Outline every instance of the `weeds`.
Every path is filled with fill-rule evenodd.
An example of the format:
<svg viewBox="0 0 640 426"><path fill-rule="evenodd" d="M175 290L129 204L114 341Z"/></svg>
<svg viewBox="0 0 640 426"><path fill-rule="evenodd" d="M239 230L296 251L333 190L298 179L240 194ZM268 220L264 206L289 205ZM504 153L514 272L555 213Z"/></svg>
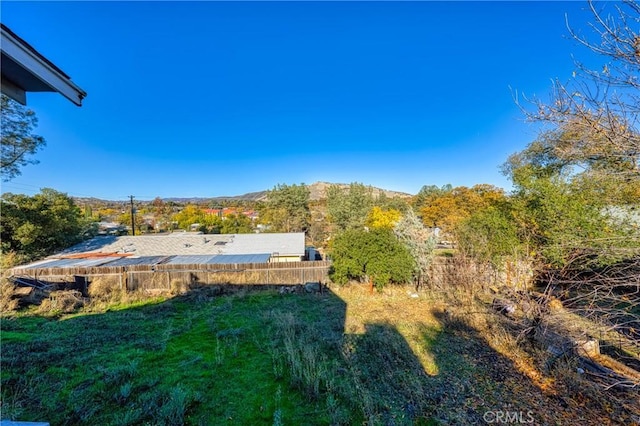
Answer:
<svg viewBox="0 0 640 426"><path fill-rule="evenodd" d="M139 360L132 360L127 363L119 365L113 368L103 369L103 380L108 383L112 384L119 385L135 377L138 371L139 365Z"/></svg>
<svg viewBox="0 0 640 426"><path fill-rule="evenodd" d="M25 410L26 392L24 388L17 388L7 391L6 387L4 387L1 395L0 406L0 410L3 419L14 419L21 418Z"/></svg>
<svg viewBox="0 0 640 426"><path fill-rule="evenodd" d="M15 287L7 278L2 278L0 284L0 311L4 315L10 312L17 310L19 303L18 299L14 298L15 292Z"/></svg>
<svg viewBox="0 0 640 426"><path fill-rule="evenodd" d="M345 286L323 295L294 294L283 298L274 292L246 292L206 300L185 296L158 303L139 304L96 315L81 315L47 318L19 315L11 319L2 335L2 410L26 420L46 420L53 424L209 424L211 419L237 424L430 424L437 419L444 424L468 424L481 422L481 410L511 404L516 411L540 404L547 409L539 422L555 424L553 416L545 413L563 412L564 423L580 419L543 394L534 379L522 373L506 355L516 347L512 337L480 309L460 303L443 310L442 302L435 303L431 294L421 293L419 299L407 294L406 289L394 288L370 296L365 288Z"/></svg>
<svg viewBox="0 0 640 426"><path fill-rule="evenodd" d="M116 401L119 405L122 405L126 403L131 395L132 389L133 391L133 386L131 382L128 382L122 385L121 385L118 391L114 397Z"/></svg>
<svg viewBox="0 0 640 426"><path fill-rule="evenodd" d="M170 283L170 294L173 295L182 295L188 292L190 288L190 284L183 281L184 280L176 279L172 279Z"/></svg>
<svg viewBox="0 0 640 426"><path fill-rule="evenodd" d="M214 355L215 363L218 367L219 366L223 365L225 360L225 346L223 342L218 338L216 338L215 354Z"/></svg>
<svg viewBox="0 0 640 426"><path fill-rule="evenodd" d="M193 400L193 398L189 392L180 387L174 387L165 398L157 413L157 417L156 419L160 424L173 425L179 425L184 424L185 416L188 406Z"/></svg>
<svg viewBox="0 0 640 426"><path fill-rule="evenodd" d="M70 290L68 291L55 291L51 292L48 299L44 299L38 308L38 312L42 314L53 315L57 315L65 313L73 313L85 305L81 292Z"/></svg>
<svg viewBox="0 0 640 426"><path fill-rule="evenodd" d="M143 417L143 412L140 408L136 407L128 407L125 411L117 413L114 416L112 424L114 426L126 426L134 424L140 424Z"/></svg>
<svg viewBox="0 0 640 426"><path fill-rule="evenodd" d="M118 302L122 300L124 291L118 279L113 277L102 276L92 279L88 286L87 291L90 297L96 301L107 302Z"/></svg>
<svg viewBox="0 0 640 426"><path fill-rule="evenodd" d="M291 313L276 314L276 322L284 351L273 355L274 360L283 358L288 368L290 378L293 384L301 389L310 397L314 399L319 397L323 383L326 383L328 377L327 360L322 354L322 350L318 347L311 335L311 329L304 329ZM274 363L274 373L280 369L280 364Z"/></svg>
<svg viewBox="0 0 640 426"><path fill-rule="evenodd" d="M279 349L275 348L272 351L272 357L273 373L276 380L282 379L284 375L284 370L285 364L283 354Z"/></svg>
<svg viewBox="0 0 640 426"><path fill-rule="evenodd" d="M280 407L281 403L282 395L282 391L280 386L278 386L277 390L276 390L274 399L276 408L273 415L273 426L280 426L284 425L282 417L282 411Z"/></svg>

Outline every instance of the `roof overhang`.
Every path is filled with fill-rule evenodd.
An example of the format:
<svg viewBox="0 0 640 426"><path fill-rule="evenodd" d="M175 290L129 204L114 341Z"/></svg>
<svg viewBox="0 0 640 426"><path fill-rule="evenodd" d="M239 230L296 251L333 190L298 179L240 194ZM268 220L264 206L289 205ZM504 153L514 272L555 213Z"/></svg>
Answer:
<svg viewBox="0 0 640 426"><path fill-rule="evenodd" d="M22 104L26 105L26 92L58 92L80 107L83 100L87 93L71 81L70 77L3 24L1 24L0 50L1 54L1 92Z"/></svg>

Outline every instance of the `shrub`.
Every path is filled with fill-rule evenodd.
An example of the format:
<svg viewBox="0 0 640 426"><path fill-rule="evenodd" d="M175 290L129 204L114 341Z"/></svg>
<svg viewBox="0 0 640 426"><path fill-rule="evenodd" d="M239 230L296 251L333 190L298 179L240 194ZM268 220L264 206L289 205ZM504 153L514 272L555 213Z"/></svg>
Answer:
<svg viewBox="0 0 640 426"><path fill-rule="evenodd" d="M0 312L5 313L9 312L14 311L18 308L19 302L15 297L14 299L15 287L7 278L3 278L1 282L0 293Z"/></svg>
<svg viewBox="0 0 640 426"><path fill-rule="evenodd" d="M345 231L337 236L333 242L331 252L333 263L330 273L331 279L337 283L344 284L351 279L366 280L371 276L379 289L390 283L406 283L411 280L415 267L415 262L407 248L401 244L392 231L387 229L361 230L352 229Z"/></svg>
<svg viewBox="0 0 640 426"><path fill-rule="evenodd" d="M63 313L71 313L84 306L84 302L81 293L77 291L55 291L51 293L49 298L42 301L41 305L39 306L38 311L42 313L54 314Z"/></svg>
<svg viewBox="0 0 640 426"><path fill-rule="evenodd" d="M10 251L2 251L0 258L0 270L4 271L15 266L19 265L28 261L28 259L23 255L21 255L14 251L8 250Z"/></svg>
<svg viewBox="0 0 640 426"><path fill-rule="evenodd" d="M500 266L503 258L514 254L521 250L521 244L518 234L517 226L507 206L500 208L493 206L474 213L468 218L462 222L457 231L457 239L460 249L479 262L490 262L496 266Z"/></svg>

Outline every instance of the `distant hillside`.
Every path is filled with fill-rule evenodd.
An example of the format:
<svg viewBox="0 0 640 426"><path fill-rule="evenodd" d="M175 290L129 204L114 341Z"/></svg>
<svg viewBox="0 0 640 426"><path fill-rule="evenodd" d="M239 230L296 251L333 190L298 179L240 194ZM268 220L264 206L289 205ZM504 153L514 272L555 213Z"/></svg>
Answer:
<svg viewBox="0 0 640 426"><path fill-rule="evenodd" d="M315 201L316 200L326 199L326 192L329 186L334 185L338 185L343 188L348 188L350 184L337 183L337 184L325 182L317 182L307 186L310 188L310 199ZM413 196L411 194L374 187L371 186L373 195L377 197L383 192L387 197L394 198L396 197L401 198L409 198Z"/></svg>
<svg viewBox="0 0 640 426"><path fill-rule="evenodd" d="M265 200L267 195L268 191L264 190L266 191L262 191L247 193L242 195L226 196L206 197L208 198L200 197L177 197L165 198L162 200L166 202L171 201L179 203L209 203L219 201L260 201Z"/></svg>
<svg viewBox="0 0 640 426"><path fill-rule="evenodd" d="M165 199L165 201L171 200L179 202L197 202L196 199L200 202L209 201L237 200L246 201L263 201L267 199L269 190L265 190L263 191L255 192L234 196L221 196L209 198L193 199L185 199L179 198ZM326 192L329 186L334 185L338 185L344 188L348 188L350 184L339 183L335 184L327 182L316 182L307 186L310 191L310 200L314 201L326 199ZM411 194L374 187L371 187L373 195L377 197L382 193L391 198L397 197L404 198L409 198L413 196Z"/></svg>
<svg viewBox="0 0 640 426"><path fill-rule="evenodd" d="M174 197L162 198L166 202L173 202L185 204L191 203L198 204L202 204L220 201L263 201L267 199L269 189L261 191L248 193L242 195L207 197ZM326 199L326 192L328 187L335 184L326 182L317 182L307 185L310 191L310 199L314 201ZM374 196L378 196L382 193L391 198L397 197L404 198L411 198L411 194L395 191L375 187L371 187ZM95 198L83 198L75 197L76 202L81 204L86 203L88 204L113 203L121 204L125 201L115 201L103 200ZM344 188L348 188L349 184L338 183L338 185ZM148 202L152 200L136 200L139 202Z"/></svg>

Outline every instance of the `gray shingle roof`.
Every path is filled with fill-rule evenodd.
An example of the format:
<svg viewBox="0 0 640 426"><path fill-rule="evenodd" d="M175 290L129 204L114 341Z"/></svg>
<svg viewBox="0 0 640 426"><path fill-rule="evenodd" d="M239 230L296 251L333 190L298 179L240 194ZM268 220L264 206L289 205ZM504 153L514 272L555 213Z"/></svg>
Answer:
<svg viewBox="0 0 640 426"><path fill-rule="evenodd" d="M226 254L242 255L259 254L272 254L277 253L281 256L305 256L304 233L275 233L253 234L201 234L173 233L164 235L116 236L100 236L71 247L58 255L63 255L83 253L129 253L134 256L212 255Z"/></svg>

